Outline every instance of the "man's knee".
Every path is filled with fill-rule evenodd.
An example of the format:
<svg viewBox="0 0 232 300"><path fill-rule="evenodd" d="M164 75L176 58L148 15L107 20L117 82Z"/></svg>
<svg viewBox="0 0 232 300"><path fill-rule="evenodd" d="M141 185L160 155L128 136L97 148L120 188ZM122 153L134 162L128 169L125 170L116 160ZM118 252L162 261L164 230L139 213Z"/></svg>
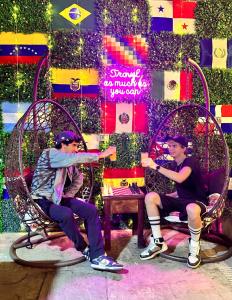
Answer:
<svg viewBox="0 0 232 300"><path fill-rule="evenodd" d="M148 193L145 197L145 201L146 205L152 205L150 204L160 205L160 197L158 193L154 192L152 192Z"/></svg>
<svg viewBox="0 0 232 300"><path fill-rule="evenodd" d="M64 209L63 207L62 216L63 221L69 220L74 217L73 214L73 212L70 208L66 207Z"/></svg>
<svg viewBox="0 0 232 300"><path fill-rule="evenodd" d="M189 218L191 219L195 219L200 217L201 211L201 210L200 206L194 203L191 203L187 205L186 210Z"/></svg>
<svg viewBox="0 0 232 300"><path fill-rule="evenodd" d="M98 211L95 205L88 203L87 205L88 215L92 217L94 217L98 216Z"/></svg>

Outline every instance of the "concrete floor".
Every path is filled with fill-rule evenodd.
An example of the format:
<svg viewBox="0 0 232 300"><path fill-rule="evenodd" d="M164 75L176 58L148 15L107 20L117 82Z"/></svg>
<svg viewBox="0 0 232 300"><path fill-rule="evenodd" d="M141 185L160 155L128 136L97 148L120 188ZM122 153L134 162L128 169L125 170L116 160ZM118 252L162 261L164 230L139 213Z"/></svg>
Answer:
<svg viewBox="0 0 232 300"><path fill-rule="evenodd" d="M232 258L219 263L205 264L195 270L189 269L184 263L174 262L160 257L147 261L139 261L139 255L140 251L137 247L137 236L131 236L131 230L112 231L112 250L109 254L125 265L125 269L118 273L102 272L91 269L88 261L73 266L54 269L42 269L23 266L13 263L9 255L9 246L15 239L19 237L21 233L4 233L0 235L0 300L32 300L36 299L43 300L88 300L115 300L172 300L176 299L191 300L199 299L204 300L227 300L232 299ZM34 260L54 259L65 259L80 255L73 247L72 243L66 237L41 244L31 250L23 249L19 251L21 257ZM187 236L173 231L163 230L165 237L178 254L187 253ZM224 251L223 247L219 247L209 242L203 242L202 247L205 256L214 254L215 250L220 252Z"/></svg>

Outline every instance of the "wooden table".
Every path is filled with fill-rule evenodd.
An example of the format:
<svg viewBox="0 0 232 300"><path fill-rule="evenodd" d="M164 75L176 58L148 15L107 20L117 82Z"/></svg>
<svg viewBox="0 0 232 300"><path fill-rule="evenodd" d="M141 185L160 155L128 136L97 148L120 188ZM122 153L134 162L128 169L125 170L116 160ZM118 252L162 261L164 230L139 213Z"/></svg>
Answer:
<svg viewBox="0 0 232 300"><path fill-rule="evenodd" d="M144 200L145 196L141 191L141 194L125 195L113 195L103 196L104 206L104 230L105 246L106 250L111 250L111 218L112 214L133 213L137 213L138 219L137 231L138 239L138 248L144 248L145 244L143 235L144 221ZM135 232L133 229L133 235Z"/></svg>

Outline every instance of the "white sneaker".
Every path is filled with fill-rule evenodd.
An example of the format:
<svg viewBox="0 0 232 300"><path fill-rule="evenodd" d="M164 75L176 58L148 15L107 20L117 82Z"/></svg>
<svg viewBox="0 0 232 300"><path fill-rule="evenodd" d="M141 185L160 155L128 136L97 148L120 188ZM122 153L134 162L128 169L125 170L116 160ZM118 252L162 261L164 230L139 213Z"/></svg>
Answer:
<svg viewBox="0 0 232 300"><path fill-rule="evenodd" d="M167 245L164 241L163 238L159 238L154 240L152 236L151 237L150 242L149 244L140 255L140 259L142 260L146 260L150 259L167 250L168 249Z"/></svg>
<svg viewBox="0 0 232 300"><path fill-rule="evenodd" d="M200 252L200 241L195 241L191 239L189 239L189 253L187 261L187 266L191 268L196 268L200 265L201 261Z"/></svg>
<svg viewBox="0 0 232 300"><path fill-rule="evenodd" d="M114 259L110 257L105 255L102 255L97 258L96 258L91 261L91 266L93 269L105 271L119 271L123 269L123 265L118 263Z"/></svg>

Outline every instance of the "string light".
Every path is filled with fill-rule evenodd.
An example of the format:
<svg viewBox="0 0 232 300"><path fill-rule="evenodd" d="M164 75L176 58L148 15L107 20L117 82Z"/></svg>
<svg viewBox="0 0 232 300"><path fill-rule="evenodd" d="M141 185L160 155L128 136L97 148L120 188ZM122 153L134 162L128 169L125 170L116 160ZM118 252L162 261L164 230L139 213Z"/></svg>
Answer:
<svg viewBox="0 0 232 300"><path fill-rule="evenodd" d="M12 16L15 22L17 22L19 10L19 7L16 5L14 5L13 8Z"/></svg>
<svg viewBox="0 0 232 300"><path fill-rule="evenodd" d="M133 8L131 13L132 17L132 21L135 23L138 23L139 22L138 9L136 6L135 8Z"/></svg>

